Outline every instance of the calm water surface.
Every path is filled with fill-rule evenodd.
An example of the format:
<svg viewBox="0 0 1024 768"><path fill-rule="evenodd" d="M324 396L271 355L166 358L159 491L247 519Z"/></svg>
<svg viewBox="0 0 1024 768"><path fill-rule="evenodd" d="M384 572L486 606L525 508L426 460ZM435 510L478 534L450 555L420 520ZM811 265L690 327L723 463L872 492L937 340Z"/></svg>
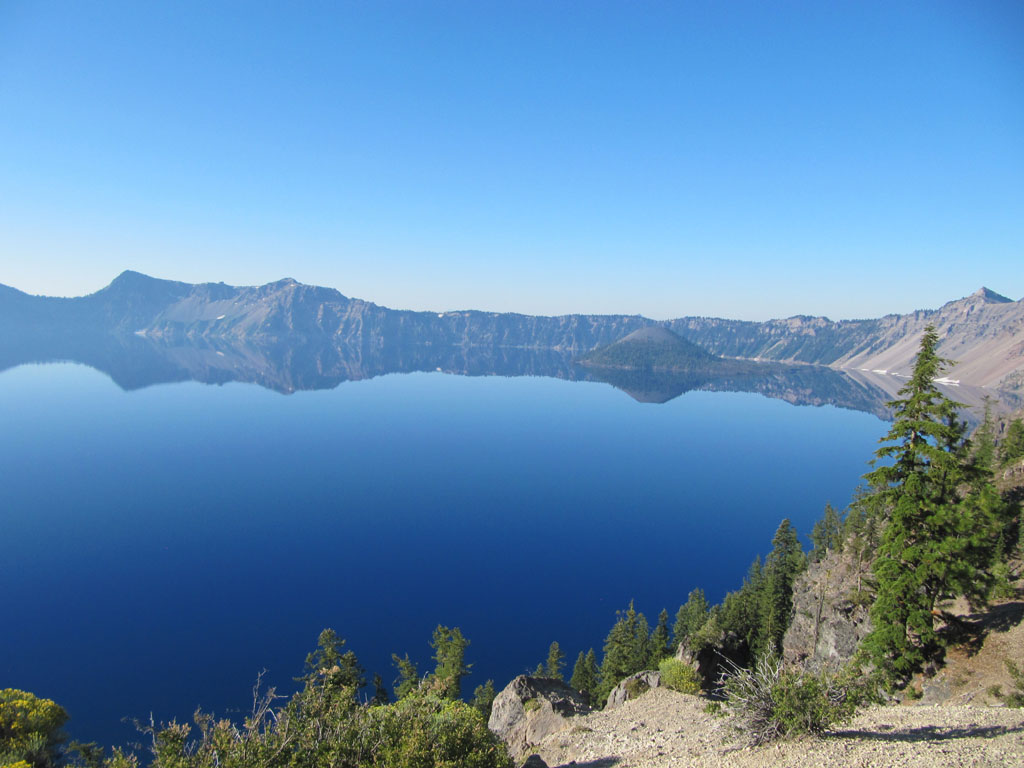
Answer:
<svg viewBox="0 0 1024 768"><path fill-rule="evenodd" d="M132 739L134 732L121 718L187 719L197 705L224 714L246 706L256 674L265 667L269 682L289 691L322 627L336 628L367 669L392 681L391 652L409 653L424 673L432 667L428 642L436 624L458 625L471 641L465 695L489 677L499 686L544 659L549 643L557 639L572 661L579 650L600 647L617 611L633 599L652 621L663 606L673 614L690 590L701 585L715 602L739 584L752 558L769 550L771 535L785 516L805 535L827 501L845 506L886 426L873 415L827 407L800 407L750 394L692 392L662 405L640 404L605 384L540 378L462 377L439 374L394 375L286 396L250 385L168 384L126 393L91 368L67 364L24 366L0 374L0 624L0 685L23 688L58 701L71 713L70 734L108 744Z"/></svg>

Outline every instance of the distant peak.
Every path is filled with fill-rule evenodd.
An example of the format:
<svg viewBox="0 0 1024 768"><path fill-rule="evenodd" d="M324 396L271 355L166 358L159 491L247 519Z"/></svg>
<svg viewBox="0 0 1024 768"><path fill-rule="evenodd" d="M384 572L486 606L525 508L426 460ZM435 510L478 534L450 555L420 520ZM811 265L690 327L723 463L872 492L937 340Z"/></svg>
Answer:
<svg viewBox="0 0 1024 768"><path fill-rule="evenodd" d="M985 303L1013 303L1013 300L995 292L983 286L967 298L981 301Z"/></svg>
<svg viewBox="0 0 1024 768"><path fill-rule="evenodd" d="M101 295L121 297L128 296L142 296L164 300L168 297L181 295L192 287L184 283L152 277L133 270L125 270L114 279L110 284L93 295Z"/></svg>
<svg viewBox="0 0 1024 768"><path fill-rule="evenodd" d="M141 280L153 280L156 279L134 270L123 270L111 283L122 283L131 281L133 282Z"/></svg>
<svg viewBox="0 0 1024 768"><path fill-rule="evenodd" d="M115 288L123 289L126 288L137 288L141 286L174 285L181 285L173 281L157 278L132 270L124 270L109 284L108 289Z"/></svg>

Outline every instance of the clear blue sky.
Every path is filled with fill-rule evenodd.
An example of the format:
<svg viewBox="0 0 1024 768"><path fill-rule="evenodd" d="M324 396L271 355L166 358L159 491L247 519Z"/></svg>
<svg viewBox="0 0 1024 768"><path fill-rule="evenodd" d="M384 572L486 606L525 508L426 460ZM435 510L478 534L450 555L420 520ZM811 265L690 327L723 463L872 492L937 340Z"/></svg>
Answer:
<svg viewBox="0 0 1024 768"><path fill-rule="evenodd" d="M125 267L172 279L254 284L289 276L398 308L640 313L657 318L696 314L758 319L804 313L859 318L935 306L986 285L1017 300L1024 295L1024 2L1004 2L616 2L539 0L440 2L60 2L7 0L0 4L0 282L34 293L77 295L99 289Z"/></svg>

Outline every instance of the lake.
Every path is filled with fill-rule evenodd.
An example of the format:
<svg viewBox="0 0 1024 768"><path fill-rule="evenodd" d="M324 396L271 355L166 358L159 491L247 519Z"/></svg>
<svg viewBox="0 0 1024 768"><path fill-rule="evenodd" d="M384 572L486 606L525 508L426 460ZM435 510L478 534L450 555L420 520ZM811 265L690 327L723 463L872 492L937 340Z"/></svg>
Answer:
<svg viewBox="0 0 1024 768"><path fill-rule="evenodd" d="M691 391L662 403L642 402L603 382L532 376L456 376L433 371L394 374L286 395L251 384L165 383L127 391L93 368L66 363L16 366L0 374L0 474L2 478L0 593L0 683L54 699L70 712L69 734L110 745L135 738L122 718L188 719L197 706L227 715L247 707L256 675L290 692L322 627L337 629L368 671L394 680L391 653L410 654L423 674L432 668L428 642L437 623L462 627L474 673L463 683L463 696L490 677L500 687L544 659L550 642L557 639L572 665L578 651L600 647L619 610L633 598L652 623L663 606L672 614L698 585L716 602L739 585L753 557L767 552L778 522L787 516L805 536L827 502L844 507L887 425L874 414L828 406L800 406L749 392Z"/></svg>

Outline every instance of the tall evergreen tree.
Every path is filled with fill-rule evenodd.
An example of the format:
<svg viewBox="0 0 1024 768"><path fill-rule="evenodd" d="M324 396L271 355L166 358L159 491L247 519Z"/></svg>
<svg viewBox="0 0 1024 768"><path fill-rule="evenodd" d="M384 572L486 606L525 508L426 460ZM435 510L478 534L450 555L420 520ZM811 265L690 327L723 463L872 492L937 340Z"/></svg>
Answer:
<svg viewBox="0 0 1024 768"><path fill-rule="evenodd" d="M593 703L597 700L598 682L598 666L596 660L596 655L592 647L585 656L581 650L576 660L570 681L571 686L585 695L589 702Z"/></svg>
<svg viewBox="0 0 1024 768"><path fill-rule="evenodd" d="M894 412L893 424L876 456L876 468L866 476L890 511L873 568L879 588L871 612L873 630L864 642L865 653L890 682L899 682L927 661L939 657L944 643L936 630L936 603L942 598L959 594L982 600L989 581L987 570L998 532L996 495L983 488L966 456L965 425L957 419L957 404L942 395L934 383L947 362L937 355L938 335L931 325L925 331L911 377L890 405Z"/></svg>
<svg viewBox="0 0 1024 768"><path fill-rule="evenodd" d="M306 674L297 680L305 683L307 687L322 687L326 690L336 691L347 690L354 696L357 690L365 684L365 671L359 663L354 652L343 650L346 641L332 629L328 628L319 633L317 649L307 655L305 662Z"/></svg>
<svg viewBox="0 0 1024 768"><path fill-rule="evenodd" d="M604 698L618 682L628 676L645 668L649 641L649 626L643 614L636 611L631 600L628 610L617 612L617 619L605 640L604 655L600 670L600 685L598 690L600 698Z"/></svg>
<svg viewBox="0 0 1024 768"><path fill-rule="evenodd" d="M1006 434L1001 443L999 457L1001 466L1006 466L1024 457L1024 422L1019 416L1010 422Z"/></svg>
<svg viewBox="0 0 1024 768"><path fill-rule="evenodd" d="M411 660L407 653L403 658L393 653L392 656L392 662L398 672L398 676L393 683L394 693L396 700L400 700L418 689L419 683L418 671L416 665Z"/></svg>
<svg viewBox="0 0 1024 768"><path fill-rule="evenodd" d="M759 596L758 605L759 627L751 648L754 657L758 657L766 652L780 653L784 634L789 624L792 607L792 588L796 577L803 569L805 560L796 531L788 519L783 519L772 540L773 549L765 561L763 587Z"/></svg>
<svg viewBox="0 0 1024 768"><path fill-rule="evenodd" d="M995 426L992 410L992 396L986 395L984 399L984 414L982 423L977 429L972 437L973 451L974 460L983 473L991 472L996 464Z"/></svg>
<svg viewBox="0 0 1024 768"><path fill-rule="evenodd" d="M758 555L751 565L742 587L738 590L727 594L716 614L722 630L738 638L740 645L745 647L748 654L758 645L758 637L761 626L761 596L765 586L765 575L761 560ZM737 652L742 652L742 648L737 648Z"/></svg>
<svg viewBox="0 0 1024 768"><path fill-rule="evenodd" d="M433 658L436 664L432 679L432 683L443 697L455 700L461 697L461 681L470 671L470 666L465 663L465 650L469 643L463 636L459 627L449 628L439 624L434 633L430 644L435 652Z"/></svg>
<svg viewBox="0 0 1024 768"><path fill-rule="evenodd" d="M485 720L489 719L491 712L493 702L496 697L496 693L493 680L488 679L484 684L476 687L474 691L474 696L470 705L477 709L483 716Z"/></svg>
<svg viewBox="0 0 1024 768"><path fill-rule="evenodd" d="M659 615L657 624L650 637L646 667L650 669L657 669L660 661L671 654L668 621L668 611L663 608Z"/></svg>
<svg viewBox="0 0 1024 768"><path fill-rule="evenodd" d="M673 649L678 649L679 645L695 633L704 625L708 618L710 607L706 599L704 591L700 588L696 588L689 593L687 602L680 607L676 615L673 630L673 638L672 645Z"/></svg>
<svg viewBox="0 0 1024 768"><path fill-rule="evenodd" d="M585 653L581 650L578 654L577 658L574 664L569 683L572 687L581 692L586 692L588 685L587 672L585 662Z"/></svg>
<svg viewBox="0 0 1024 768"><path fill-rule="evenodd" d="M564 661L565 655L561 650L557 641L553 641L549 647L547 659L544 671L547 677L559 680L563 680L561 669L566 665Z"/></svg>
<svg viewBox="0 0 1024 768"><path fill-rule="evenodd" d="M378 706L387 704L389 701L389 696L387 690L384 685L380 674L375 674L373 678L373 684L375 692L373 697L370 701L370 706Z"/></svg>
<svg viewBox="0 0 1024 768"><path fill-rule="evenodd" d="M841 518L837 510L830 503L826 505L822 519L815 523L812 530L811 537L812 546L811 559L816 562L824 558L829 550L842 551L843 537L843 526Z"/></svg>

